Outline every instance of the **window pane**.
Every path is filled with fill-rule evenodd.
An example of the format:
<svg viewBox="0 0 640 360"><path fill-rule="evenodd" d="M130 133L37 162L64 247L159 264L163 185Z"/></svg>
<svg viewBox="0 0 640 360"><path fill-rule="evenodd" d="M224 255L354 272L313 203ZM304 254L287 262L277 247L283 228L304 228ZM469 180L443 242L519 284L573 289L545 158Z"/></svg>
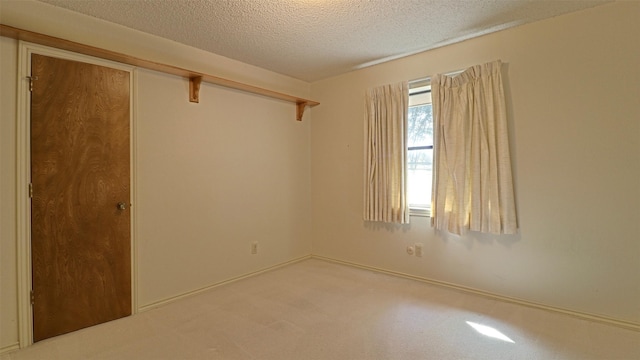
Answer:
<svg viewBox="0 0 640 360"><path fill-rule="evenodd" d="M432 109L432 104L424 104L426 105L412 106L409 108L408 119L408 124L407 139L408 147L423 146L428 146L433 145L433 132Z"/></svg>
<svg viewBox="0 0 640 360"><path fill-rule="evenodd" d="M419 208L429 208L431 201L432 177L432 164L433 150L429 149L427 150L411 150L407 152L407 165L408 179L407 183L408 189L408 200L410 207Z"/></svg>

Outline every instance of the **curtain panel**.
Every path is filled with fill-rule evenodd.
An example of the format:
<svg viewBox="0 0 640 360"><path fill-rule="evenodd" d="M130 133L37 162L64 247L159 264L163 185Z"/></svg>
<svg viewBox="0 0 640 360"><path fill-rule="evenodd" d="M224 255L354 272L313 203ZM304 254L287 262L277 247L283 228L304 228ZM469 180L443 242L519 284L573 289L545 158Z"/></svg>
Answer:
<svg viewBox="0 0 640 360"><path fill-rule="evenodd" d="M517 230L516 212L513 187L505 102L500 61L474 66L456 76L436 75L431 80L434 117L434 168L432 196L431 222L434 229L460 234L469 230L495 234L514 234Z"/></svg>
<svg viewBox="0 0 640 360"><path fill-rule="evenodd" d="M365 158L364 187L364 220L394 223L409 223L409 210L406 195L406 127L408 111L408 82L404 82L368 89L365 102L364 153Z"/></svg>

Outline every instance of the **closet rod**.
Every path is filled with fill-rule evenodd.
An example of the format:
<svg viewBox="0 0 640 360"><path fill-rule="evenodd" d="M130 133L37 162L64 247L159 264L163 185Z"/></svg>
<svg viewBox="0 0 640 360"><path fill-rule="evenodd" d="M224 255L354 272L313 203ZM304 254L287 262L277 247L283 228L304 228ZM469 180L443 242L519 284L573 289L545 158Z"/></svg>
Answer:
<svg viewBox="0 0 640 360"><path fill-rule="evenodd" d="M66 50L82 54L101 58L134 66L184 77L190 81L189 101L199 103L199 91L201 81L221 86L290 102L296 104L296 120L300 121L307 106L313 107L320 104L318 102L285 94L243 83L170 65L154 62L115 52L47 35L0 24L0 36L2 36Z"/></svg>

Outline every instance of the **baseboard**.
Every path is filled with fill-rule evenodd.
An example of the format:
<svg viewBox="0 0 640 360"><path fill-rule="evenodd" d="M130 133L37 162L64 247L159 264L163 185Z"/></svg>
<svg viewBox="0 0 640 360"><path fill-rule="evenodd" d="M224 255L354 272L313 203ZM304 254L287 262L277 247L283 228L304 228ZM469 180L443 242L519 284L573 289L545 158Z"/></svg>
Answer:
<svg viewBox="0 0 640 360"><path fill-rule="evenodd" d="M20 349L19 342L12 343L14 344L4 346L0 348L0 355L4 355L4 354Z"/></svg>
<svg viewBox="0 0 640 360"><path fill-rule="evenodd" d="M640 331L640 323L633 322L567 309L557 307L517 298L510 297L460 285L403 273L356 263L312 254L311 258L377 272L400 277L419 281L430 284L444 287L478 295L506 302L513 303L534 308L561 313L572 316L592 321L603 323L637 331Z"/></svg>
<svg viewBox="0 0 640 360"><path fill-rule="evenodd" d="M305 260L309 259L313 256L310 254L281 263L256 271L232 278L215 283L201 288L168 298L145 305L141 306L138 310L138 312L142 312L150 310L178 300L192 296L212 289L220 286L258 275L267 272Z"/></svg>

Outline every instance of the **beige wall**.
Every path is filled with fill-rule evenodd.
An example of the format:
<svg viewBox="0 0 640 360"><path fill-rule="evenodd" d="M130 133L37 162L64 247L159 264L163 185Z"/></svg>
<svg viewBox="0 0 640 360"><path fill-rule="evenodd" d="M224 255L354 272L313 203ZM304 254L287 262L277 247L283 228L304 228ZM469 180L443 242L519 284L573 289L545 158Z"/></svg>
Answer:
<svg viewBox="0 0 640 360"><path fill-rule="evenodd" d="M312 128L312 214L313 254L451 283L528 301L633 322L640 323L640 117L638 101L640 87L640 2L620 2L523 26L313 83L311 97L323 104L314 110ZM508 66L507 87L512 120L510 124L520 228L518 236L491 236L472 234L461 238L434 234L425 218L412 217L408 226L387 226L362 222L363 160L363 115L365 90L369 87L461 69L500 58ZM424 243L424 257L406 255L406 247L418 242Z"/></svg>
<svg viewBox="0 0 640 360"><path fill-rule="evenodd" d="M311 111L307 110L302 122L295 121L295 104L206 84L201 85L200 104L188 103L188 80L139 68L137 78L134 164L136 179L134 206L136 217L138 307L142 308L230 279L309 255L311 251L310 224L310 131ZM310 87L307 83L215 55L38 3L1 1L2 23L119 51L202 71L308 98ZM0 41L1 101L0 142L0 251L0 352L16 346L18 339L15 194L16 134L17 41L2 37ZM259 253L251 256L250 247L252 241L259 241ZM116 35L122 43L110 43Z"/></svg>
<svg viewBox="0 0 640 360"><path fill-rule="evenodd" d="M139 71L137 142L137 192L139 281L140 306L146 305L243 274L310 254L310 187L309 140L310 118L307 114L303 122L295 121L294 105L206 84L202 84L199 105L187 102L188 83L182 79L150 71ZM259 255L250 255L250 246L253 241L259 241Z"/></svg>
<svg viewBox="0 0 640 360"><path fill-rule="evenodd" d="M0 177L0 353L5 348L17 343L17 304L16 291L17 287L16 270L16 213L15 209L16 179L16 125L15 121L16 115L17 53L17 41L0 36Z"/></svg>

